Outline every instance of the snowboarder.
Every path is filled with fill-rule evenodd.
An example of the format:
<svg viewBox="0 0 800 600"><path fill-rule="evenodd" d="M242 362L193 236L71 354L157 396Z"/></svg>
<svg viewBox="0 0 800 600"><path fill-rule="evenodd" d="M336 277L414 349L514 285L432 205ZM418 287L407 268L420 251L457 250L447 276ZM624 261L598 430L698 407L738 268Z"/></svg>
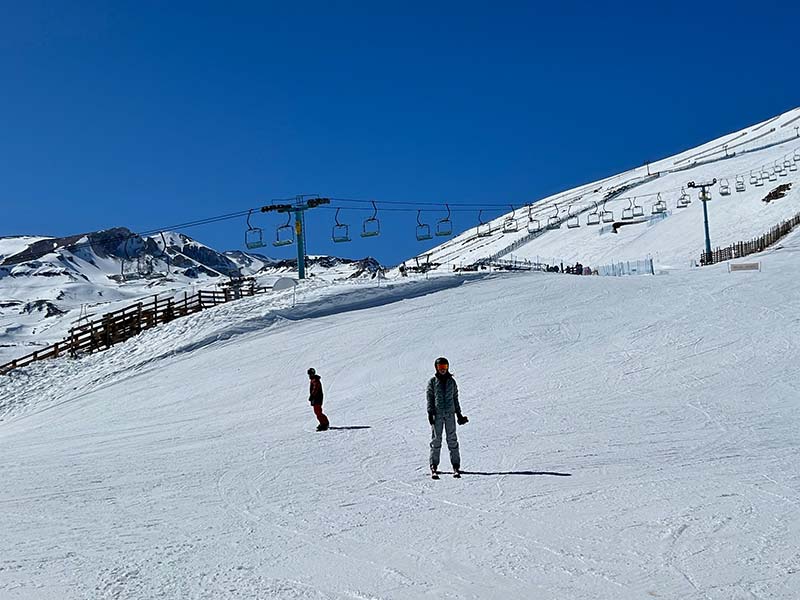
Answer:
<svg viewBox="0 0 800 600"><path fill-rule="evenodd" d="M430 444L430 464L431 474L434 479L438 479L438 468L442 443L442 432L445 431L454 477L460 477L461 473L460 469L461 465L459 448L456 430L456 423L462 425L468 422L468 418L462 415L458 397L458 385L449 370L449 362L445 357L440 357L435 360L435 375L428 381L426 394L428 417L432 432L432 438Z"/></svg>
<svg viewBox="0 0 800 600"><path fill-rule="evenodd" d="M329 421L326 415L322 412L323 396L323 391L320 376L316 372L314 368L309 368L307 372L310 382L309 400L312 406L314 412L319 422L317 427L317 431L326 431L329 427Z"/></svg>

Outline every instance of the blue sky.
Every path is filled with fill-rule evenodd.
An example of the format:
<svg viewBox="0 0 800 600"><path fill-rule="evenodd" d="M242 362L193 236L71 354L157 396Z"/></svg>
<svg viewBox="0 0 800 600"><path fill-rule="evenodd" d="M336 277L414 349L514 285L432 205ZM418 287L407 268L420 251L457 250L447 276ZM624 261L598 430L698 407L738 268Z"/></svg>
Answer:
<svg viewBox="0 0 800 600"><path fill-rule="evenodd" d="M666 156L800 105L797 32L800 9L792 2L639 3L633 8L621 3L454 2L397 4L342 2L311 3L227 2L0 2L0 208L0 235L65 235L117 226L143 231L260 206L281 198L308 193L378 202L382 235L345 244L331 243L332 210L319 208L307 216L308 251L358 258L369 255L391 265L435 245L414 239L415 214L381 202L408 202L428 209L421 218L430 224L445 215L435 204L487 206L484 217L497 216L517 205ZM185 230L187 234L219 250L243 249L245 222L240 219ZM477 223L478 210L466 206L452 214L457 232ZM356 231L372 210L344 210L339 217ZM285 218L261 214L255 219L269 238ZM266 248L266 255L293 257L293 248Z"/></svg>

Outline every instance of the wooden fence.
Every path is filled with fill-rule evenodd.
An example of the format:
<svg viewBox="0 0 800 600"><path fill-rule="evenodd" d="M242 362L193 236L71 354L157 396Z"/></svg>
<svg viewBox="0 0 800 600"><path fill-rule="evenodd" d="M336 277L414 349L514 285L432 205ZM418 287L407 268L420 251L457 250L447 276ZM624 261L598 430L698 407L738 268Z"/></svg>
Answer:
<svg viewBox="0 0 800 600"><path fill-rule="evenodd" d="M0 374L5 374L16 368L38 361L63 355L75 357L109 348L155 326L246 296L252 296L267 290L252 285L218 290L201 290L191 295L185 292L182 297L159 298L157 294L152 300L139 302L116 311L105 314L98 318L70 329L70 335L61 341L0 366Z"/></svg>
<svg viewBox="0 0 800 600"><path fill-rule="evenodd" d="M700 265L707 265L743 257L754 253L763 251L778 241L785 236L796 226L800 223L800 212L790 219L782 222L774 227L767 233L758 238L752 240L748 242L738 242L724 248L717 248L710 253L704 252L701 254Z"/></svg>

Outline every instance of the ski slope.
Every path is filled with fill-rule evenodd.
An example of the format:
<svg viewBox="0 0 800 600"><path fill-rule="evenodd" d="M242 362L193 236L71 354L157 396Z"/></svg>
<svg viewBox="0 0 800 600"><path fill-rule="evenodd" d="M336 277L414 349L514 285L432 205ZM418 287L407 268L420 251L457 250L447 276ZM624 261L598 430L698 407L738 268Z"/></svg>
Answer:
<svg viewBox="0 0 800 600"><path fill-rule="evenodd" d="M78 362L64 359L32 364L0 379L0 507L0 597L4 600L93 598L324 599L515 598L558 599L792 599L800 597L800 492L796 379L800 333L800 285L794 275L800 251L800 234L794 233L775 250L748 259L761 261L762 272L727 273L726 264L652 277L609 278L530 273L398 279L388 286L303 282L295 306L289 292L244 299L169 324ZM464 478L432 481L427 477L428 438L423 389L437 355L449 357L470 423L459 428ZM311 365L321 374L333 430L318 434L308 402L305 369Z"/></svg>
<svg viewBox="0 0 800 600"><path fill-rule="evenodd" d="M597 181L522 205L518 201L514 211L471 228L417 257L419 261L441 264L440 270L452 270L453 266L467 265L489 258L515 258L539 262L572 264L577 261L595 267L617 261L652 257L659 269L684 269L697 263L705 247L702 203L698 198L698 191L688 187L689 182L718 182L710 188L712 199L708 205L710 236L713 249L753 239L800 212L800 112L799 108L673 156ZM785 198L768 203L762 201L772 189L790 183L791 187ZM625 223L623 212L641 206L643 215L630 220L614 234L614 223ZM588 224L588 216L606 210L612 217L608 223ZM660 200L666 204L666 212L653 214L653 206ZM691 201L688 206L678 207L678 201L685 192ZM551 219L560 225L554 229L546 229ZM729 187L730 195L721 194L724 183ZM580 165L582 158L579 153L575 157L575 167ZM744 189L735 189L738 176Z"/></svg>

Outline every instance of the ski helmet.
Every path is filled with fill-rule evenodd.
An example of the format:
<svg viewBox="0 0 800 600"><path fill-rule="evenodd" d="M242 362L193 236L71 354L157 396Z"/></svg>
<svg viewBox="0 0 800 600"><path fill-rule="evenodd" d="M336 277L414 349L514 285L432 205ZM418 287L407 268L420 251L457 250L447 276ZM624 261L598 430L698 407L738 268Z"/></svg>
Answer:
<svg viewBox="0 0 800 600"><path fill-rule="evenodd" d="M437 370L440 365L445 365L449 366L449 362L447 358L443 357L438 357L435 361L434 365Z"/></svg>
<svg viewBox="0 0 800 600"><path fill-rule="evenodd" d="M309 368L307 372L308 375L311 376L315 375L316 373L315 369L313 368Z"/></svg>

